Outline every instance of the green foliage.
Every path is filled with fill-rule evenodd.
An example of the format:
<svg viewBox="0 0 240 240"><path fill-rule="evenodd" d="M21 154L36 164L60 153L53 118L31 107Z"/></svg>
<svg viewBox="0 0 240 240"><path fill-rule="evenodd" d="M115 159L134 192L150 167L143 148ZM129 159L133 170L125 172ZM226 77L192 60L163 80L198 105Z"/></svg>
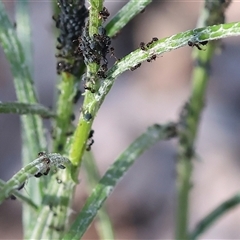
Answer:
<svg viewBox="0 0 240 240"><path fill-rule="evenodd" d="M83 0L76 0L71 3L63 0L59 2L59 9L54 12L60 14L55 19L56 25L59 29L60 38L58 70L60 77L58 98L56 102L56 112L51 111L38 103L31 74L33 70L31 64L31 43L29 19L21 22L21 16L28 15L28 2L19 1L17 14L20 26L16 32L6 13L2 2L0 2L0 42L11 67L18 102L10 103L0 103L0 113L16 113L21 115L22 127L22 134L24 138L23 155L23 168L7 182L0 181L0 203L8 197L16 197L23 202L24 222L23 226L26 239L80 239L99 212L97 220L101 226L99 233L102 239L114 238L114 232L106 211L102 206L123 176L142 153L159 141L177 137L179 141L177 171L177 188L176 239L195 239L220 216L239 203L239 194L225 202L199 223L192 233L188 233L189 195L191 186L192 166L192 160L194 156L194 146L200 119L204 104L208 79L207 69L215 50L216 42L211 41L233 36L240 36L240 22L230 23L224 23L224 11L229 4L219 0L213 4L207 0L199 20L199 28L180 33L161 39L156 38L114 63L112 67L108 70L106 56L111 50L111 37L115 36L123 27L149 4L151 0L134 1L130 0L106 25L105 21L109 14L104 6L102 0L89 0L90 7L88 13ZM156 56L186 45L195 47L195 57L198 63L193 71L191 95L182 112L178 122L161 125L155 124L133 142L114 162L100 180L92 155L86 152L91 146L88 142L91 138L91 128L97 113L118 76L128 70L137 68L142 62L155 60ZM69 214L82 163L88 174L88 179L92 192L81 211L77 216L74 222L69 226ZM49 117L52 121L54 138L52 144L52 153L46 154L41 153L36 160L37 153L46 149L46 141L41 117ZM75 100L78 94L78 85L83 81L85 88L83 105L79 111L80 116L76 127L70 122ZM66 35L66 16L71 16L77 23L72 23L75 28L78 23L82 26L77 32L80 36ZM40 177L40 181L27 184L27 191L34 199L29 199L18 192L24 185L29 178L34 176ZM24 25L27 25L26 30L29 36L25 39L22 30ZM50 169L63 169L67 170L49 172ZM201 51L202 45L206 45L206 51ZM71 137L68 132L74 132Z"/></svg>

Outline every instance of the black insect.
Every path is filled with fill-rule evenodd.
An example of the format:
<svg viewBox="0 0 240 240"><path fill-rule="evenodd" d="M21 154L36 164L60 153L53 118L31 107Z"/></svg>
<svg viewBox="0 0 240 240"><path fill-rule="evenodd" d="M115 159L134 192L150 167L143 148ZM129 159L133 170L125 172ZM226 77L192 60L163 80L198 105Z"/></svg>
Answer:
<svg viewBox="0 0 240 240"><path fill-rule="evenodd" d="M148 57L147 62L153 62L151 61L156 60L157 56L158 55L153 54L155 55L152 55L149 59Z"/></svg>
<svg viewBox="0 0 240 240"><path fill-rule="evenodd" d="M19 190L20 190L24 188L25 184L25 182L16 189Z"/></svg>
<svg viewBox="0 0 240 240"><path fill-rule="evenodd" d="M91 138L87 144L86 149L86 151L90 151L91 149L92 144L93 146L94 140L92 139Z"/></svg>
<svg viewBox="0 0 240 240"><path fill-rule="evenodd" d="M79 99L80 99L82 92L79 90L78 89L73 99L73 103L76 104Z"/></svg>
<svg viewBox="0 0 240 240"><path fill-rule="evenodd" d="M107 19L110 15L110 14L107 8L105 7L103 7L102 11L99 12L99 16L102 20L103 18L103 21L106 21Z"/></svg>
<svg viewBox="0 0 240 240"><path fill-rule="evenodd" d="M63 149L64 145L61 143L59 143L57 147L57 148L60 153Z"/></svg>
<svg viewBox="0 0 240 240"><path fill-rule="evenodd" d="M40 157L46 154L44 153L46 152L39 152L38 155Z"/></svg>
<svg viewBox="0 0 240 240"><path fill-rule="evenodd" d="M40 178L43 174L39 172L33 176L37 177L35 178Z"/></svg>
<svg viewBox="0 0 240 240"><path fill-rule="evenodd" d="M144 41L143 43L142 41L140 44L141 51L142 49L143 51L146 50L145 45Z"/></svg>
<svg viewBox="0 0 240 240"><path fill-rule="evenodd" d="M194 47L194 46L198 48L198 50L202 50L203 49L199 46L202 45L203 46L207 44L209 42L207 41L203 41L201 42L191 41L189 39L188 44L190 47Z"/></svg>
<svg viewBox="0 0 240 240"><path fill-rule="evenodd" d="M141 65L141 63L138 64L130 68L131 71L133 71L140 67Z"/></svg>
<svg viewBox="0 0 240 240"><path fill-rule="evenodd" d="M93 118L92 117L91 113L87 112L88 113L84 113L84 115L83 115L85 120L88 121L89 121Z"/></svg>

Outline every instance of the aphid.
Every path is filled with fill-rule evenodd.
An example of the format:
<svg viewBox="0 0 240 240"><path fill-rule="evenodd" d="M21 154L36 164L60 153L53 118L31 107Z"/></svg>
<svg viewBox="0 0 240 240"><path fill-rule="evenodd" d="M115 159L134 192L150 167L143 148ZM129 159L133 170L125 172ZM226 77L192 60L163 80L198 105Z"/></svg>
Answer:
<svg viewBox="0 0 240 240"><path fill-rule="evenodd" d="M85 85L84 84L84 89L87 90L88 90L92 93L93 93L97 92L92 88Z"/></svg>
<svg viewBox="0 0 240 240"><path fill-rule="evenodd" d="M141 63L138 64L130 68L131 71L133 71L140 67L141 65Z"/></svg>
<svg viewBox="0 0 240 240"><path fill-rule="evenodd" d="M74 121L76 118L74 113L73 114L72 113L70 117L71 121Z"/></svg>
<svg viewBox="0 0 240 240"><path fill-rule="evenodd" d="M140 44L141 51L142 49L143 51L146 50L145 45L144 41L143 43L142 41Z"/></svg>
<svg viewBox="0 0 240 240"><path fill-rule="evenodd" d="M59 143L57 147L57 149L60 153L63 149L64 145L61 143Z"/></svg>
<svg viewBox="0 0 240 240"><path fill-rule="evenodd" d="M89 139L89 143L88 141L86 148L86 151L90 151L91 149L92 144L93 146L94 140L93 139Z"/></svg>
<svg viewBox="0 0 240 240"><path fill-rule="evenodd" d="M107 76L106 77L105 71L104 71L100 69L99 71L98 69L97 76L101 78L106 78Z"/></svg>
<svg viewBox="0 0 240 240"><path fill-rule="evenodd" d="M108 70L107 65L108 64L103 64L101 67L102 71L106 72Z"/></svg>
<svg viewBox="0 0 240 240"><path fill-rule="evenodd" d="M39 172L34 175L37 179L38 178L41 177L43 174Z"/></svg>
<svg viewBox="0 0 240 240"><path fill-rule="evenodd" d="M78 89L73 99L73 103L76 104L79 99L80 99L82 92Z"/></svg>
<svg viewBox="0 0 240 240"><path fill-rule="evenodd" d="M14 195L10 195L10 199L12 200L16 200L16 197Z"/></svg>
<svg viewBox="0 0 240 240"><path fill-rule="evenodd" d="M155 55L154 54L151 58L152 60L156 60L157 56Z"/></svg>
<svg viewBox="0 0 240 240"><path fill-rule="evenodd" d="M92 128L89 133L88 139L92 138L94 133L94 130Z"/></svg>
<svg viewBox="0 0 240 240"><path fill-rule="evenodd" d="M158 41L158 38L157 37L153 37L152 40L152 42Z"/></svg>
<svg viewBox="0 0 240 240"><path fill-rule="evenodd" d="M106 7L103 7L102 11L99 12L99 17L105 21L107 20L107 19L110 15L110 14Z"/></svg>
<svg viewBox="0 0 240 240"><path fill-rule="evenodd" d="M49 168L42 174L47 175L48 175L48 174L50 170L50 168Z"/></svg>
<svg viewBox="0 0 240 240"><path fill-rule="evenodd" d="M92 118L92 117L91 113L88 112L83 114L84 118L86 121L90 121Z"/></svg>
<svg viewBox="0 0 240 240"><path fill-rule="evenodd" d="M39 152L38 155L40 157L46 154L44 153L46 152Z"/></svg>
<svg viewBox="0 0 240 240"><path fill-rule="evenodd" d="M25 182L23 182L23 184L16 189L19 190L20 190L24 188L25 184Z"/></svg>
<svg viewBox="0 0 240 240"><path fill-rule="evenodd" d="M65 169L66 167L64 165L60 164L61 165L56 166L61 169Z"/></svg>
<svg viewBox="0 0 240 240"><path fill-rule="evenodd" d="M64 231L64 226L59 227L57 226L49 225L49 229L50 228L58 232L60 232Z"/></svg>
<svg viewBox="0 0 240 240"><path fill-rule="evenodd" d="M98 29L98 34L101 36L105 36L106 34L106 29L104 27L100 26Z"/></svg>

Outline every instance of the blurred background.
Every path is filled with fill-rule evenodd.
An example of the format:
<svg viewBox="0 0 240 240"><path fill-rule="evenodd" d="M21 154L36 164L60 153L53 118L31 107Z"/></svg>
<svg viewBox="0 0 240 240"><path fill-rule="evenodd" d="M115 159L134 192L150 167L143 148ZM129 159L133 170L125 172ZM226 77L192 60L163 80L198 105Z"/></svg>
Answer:
<svg viewBox="0 0 240 240"><path fill-rule="evenodd" d="M119 78L107 97L98 114L93 127L95 131L93 151L102 175L116 157L138 136L149 126L155 123L164 123L177 120L182 107L189 96L190 90L191 71L194 65L191 59L191 48L187 46L163 55L151 63L143 63L141 67L134 72L128 71ZM223 39L223 50L214 57L211 66L211 74L207 96L206 107L203 113L196 148L197 156L194 162L193 187L191 194L191 203L190 224L191 230L198 221L223 201L227 199L239 191L240 171L240 37ZM175 183L176 141L160 142L141 156L119 184L107 202L107 206L116 232L116 239L174 239ZM204 1L158 1L153 2L146 10L127 25L113 42L116 55L119 59L138 47L140 42L148 42L153 37L163 38L195 27ZM32 1L30 5L33 43L34 63L34 78L40 102L46 106L53 106L54 101L53 96L55 86L57 82L55 53L51 1ZM19 116L10 114L6 115L0 114L0 121L1 130L0 139L0 178L7 181L21 166L21 147L20 124ZM6 200L0 207L0 239L22 239L21 222L21 204L17 201ZM202 239L237 239L240 235L240 206L228 213L200 238ZM2 50L0 48L0 101L4 102L16 100L11 74L9 67ZM86 182L84 172L80 177L81 183L77 190L76 200L72 210L77 211L81 209L88 194L85 186ZM240 2L234 1L227 10L226 17L227 22L240 21ZM104 1L112 17L127 1ZM90 228L83 239L98 239L94 228ZM9 1L5 4L13 20L14 18L14 2ZM46 120L46 129L50 124ZM45 132L49 137L49 128Z"/></svg>

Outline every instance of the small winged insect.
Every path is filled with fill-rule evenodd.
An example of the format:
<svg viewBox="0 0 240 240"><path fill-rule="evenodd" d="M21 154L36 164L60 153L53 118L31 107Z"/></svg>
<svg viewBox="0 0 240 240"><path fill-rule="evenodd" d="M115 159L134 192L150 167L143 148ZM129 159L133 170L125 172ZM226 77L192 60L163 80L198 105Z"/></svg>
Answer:
<svg viewBox="0 0 240 240"><path fill-rule="evenodd" d="M0 203L6 198L10 197L12 196L14 191L17 190L21 190L24 186L27 180L33 176L37 177L41 177L43 175L47 175L49 172L51 168L56 168L63 169L68 165L71 163L69 159L65 157L64 157L58 153L49 153L49 154L42 152L38 153L38 158L33 161L27 165L23 168L17 173L8 181L6 183L0 192Z"/></svg>
<svg viewBox="0 0 240 240"><path fill-rule="evenodd" d="M197 47L198 50L203 50L200 45L204 46L205 45L209 42L208 41L204 41L200 42L196 41L190 41L189 39L188 44L190 47L195 47L193 46Z"/></svg>

